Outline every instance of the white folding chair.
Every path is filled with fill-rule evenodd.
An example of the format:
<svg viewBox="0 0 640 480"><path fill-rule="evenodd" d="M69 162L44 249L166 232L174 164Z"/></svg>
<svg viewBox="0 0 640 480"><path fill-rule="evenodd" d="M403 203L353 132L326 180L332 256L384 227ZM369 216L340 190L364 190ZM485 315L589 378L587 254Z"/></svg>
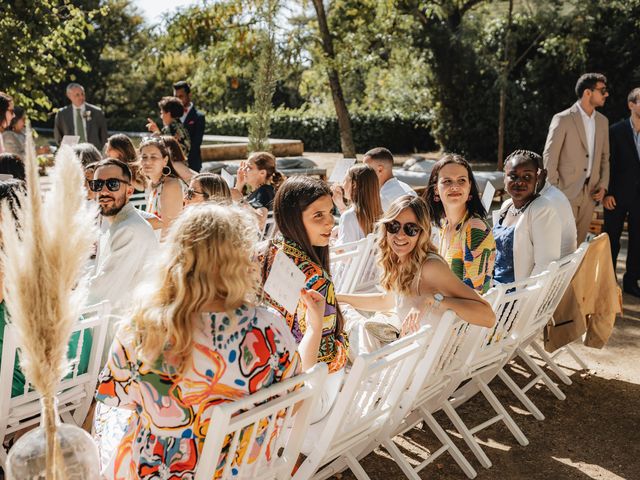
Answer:
<svg viewBox="0 0 640 480"><path fill-rule="evenodd" d="M102 366L100 362L103 352L106 332L108 325L106 318L109 312L109 305L107 301L85 308L81 313L82 319L74 325L71 335L77 335L78 339L76 352L69 352L70 370L66 377L60 381L57 391L58 411L64 422L82 426L94 396L98 377ZM27 380L22 394L12 398L12 388L14 367L16 363L18 347L17 343L18 333L12 324L5 325L0 372L0 463L3 468L6 460L7 452L1 445L7 435L39 423L41 409L39 392L32 391ZM80 372L83 347L87 341L92 343L86 371Z"/></svg>
<svg viewBox="0 0 640 480"><path fill-rule="evenodd" d="M382 432L379 443L383 445L409 479L419 480L419 472L434 461L442 454L448 451L466 475L473 479L477 473L446 432L436 421L433 414L441 408L458 384L461 370L477 341L468 334L477 331L470 328L469 324L460 319L451 311L447 311L441 317L425 354L418 364L408 390L402 397L399 407ZM393 438L410 430L423 421L442 443L442 447L429 455L426 460L414 467L408 461L394 442Z"/></svg>
<svg viewBox="0 0 640 480"><path fill-rule="evenodd" d="M563 272L554 290L550 292L553 296L543 313L546 317L546 321L542 326L554 321L553 314L561 301L572 279L583 260L589 246L588 242L583 242L574 253L567 256L562 259L558 260L559 268ZM587 365L578 355L569 343L551 354L547 353L542 345L534 339L530 345L555 374L559 377L562 382L568 385L572 383L571 379L564 373L555 360L559 355L566 352L584 369L588 369ZM541 317L541 324L545 319Z"/></svg>
<svg viewBox="0 0 640 480"><path fill-rule="evenodd" d="M267 218L263 229L261 233L261 241L268 240L274 237L277 230L277 226L274 219L273 212L268 212Z"/></svg>
<svg viewBox="0 0 640 480"><path fill-rule="evenodd" d="M357 459L365 450L370 452L371 444L396 409L420 358L424 355L426 346L431 336L432 329L426 325L416 334L402 338L375 352L357 357L350 371L345 377L342 387L331 410L322 423L312 427L308 433L314 440L313 448L309 451L302 450L307 457L294 476L294 480L325 479L349 467L358 480L368 480L369 478Z"/></svg>
<svg viewBox="0 0 640 480"><path fill-rule="evenodd" d="M517 339L512 335L523 322L528 322L548 281L548 273L544 273L534 278L509 284L493 287L498 291L495 295L492 304L496 317L495 326L489 329L483 328L479 333L480 340L471 356L466 377L467 382L463 384L453 393L450 400L443 405L443 409L476 457L485 468L490 468L492 464L474 437L476 433L499 421L503 421L512 434L521 445L528 445L528 440L488 385L508 360L517 344ZM467 427L455 409L478 393L482 393L496 413L494 417L472 428Z"/></svg>
<svg viewBox="0 0 640 480"><path fill-rule="evenodd" d="M371 233L367 237L369 244L367 251L354 275L352 293L356 292L360 293L375 292L380 281L380 270L377 261L377 251L378 251L375 234Z"/></svg>
<svg viewBox="0 0 640 480"><path fill-rule="evenodd" d="M137 209L141 210L146 211L147 203L147 201L144 193L134 193L129 199L129 203L130 203Z"/></svg>
<svg viewBox="0 0 640 480"><path fill-rule="evenodd" d="M327 365L321 362L305 373L278 383L239 400L214 407L205 441L196 470L195 480L210 480L214 478L229 479L289 479L296 463L309 422L311 410L322 388L327 376Z"/></svg>
<svg viewBox="0 0 640 480"><path fill-rule="evenodd" d="M330 252L330 270L336 293L346 294L354 292L354 280L360 265L364 258L368 257L368 250L371 246L371 242L367 237L357 241L331 247Z"/></svg>

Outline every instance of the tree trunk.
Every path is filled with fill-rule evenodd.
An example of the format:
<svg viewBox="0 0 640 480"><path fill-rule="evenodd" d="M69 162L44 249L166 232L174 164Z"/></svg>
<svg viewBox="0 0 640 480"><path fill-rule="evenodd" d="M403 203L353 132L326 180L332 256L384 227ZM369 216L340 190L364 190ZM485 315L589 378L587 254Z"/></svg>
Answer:
<svg viewBox="0 0 640 480"><path fill-rule="evenodd" d="M499 99L500 103L499 110L498 140L497 159L497 168L500 172L503 168L504 158L505 129L506 115L507 85L509 73L512 67L510 51L510 33L512 25L513 4L513 0L509 0L507 27L505 34L504 59L503 69L500 76L500 92Z"/></svg>
<svg viewBox="0 0 640 480"><path fill-rule="evenodd" d="M332 39L329 30L324 5L322 0L313 0L314 7L316 11L324 54L326 55L328 78L338 122L342 152L345 158L355 158L356 152L351 129L351 123L349 114L341 86L337 69L335 67L335 56Z"/></svg>

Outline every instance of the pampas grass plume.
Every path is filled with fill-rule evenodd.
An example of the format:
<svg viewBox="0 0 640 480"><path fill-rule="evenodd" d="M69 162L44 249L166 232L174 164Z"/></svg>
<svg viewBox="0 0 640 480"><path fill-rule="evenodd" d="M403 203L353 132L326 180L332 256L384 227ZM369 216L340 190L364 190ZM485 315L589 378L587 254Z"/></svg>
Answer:
<svg viewBox="0 0 640 480"><path fill-rule="evenodd" d="M10 318L19 335L20 365L27 379L43 397L53 398L58 383L64 376L68 367L67 350L71 329L79 317L86 295L86 278L82 276L96 238L95 211L87 202L83 170L71 147L63 146L59 149L51 177L52 189L42 198L34 145L30 129L27 133L26 164L27 195L22 198L17 223L4 204L0 226L3 246L2 259L4 273L5 299Z"/></svg>

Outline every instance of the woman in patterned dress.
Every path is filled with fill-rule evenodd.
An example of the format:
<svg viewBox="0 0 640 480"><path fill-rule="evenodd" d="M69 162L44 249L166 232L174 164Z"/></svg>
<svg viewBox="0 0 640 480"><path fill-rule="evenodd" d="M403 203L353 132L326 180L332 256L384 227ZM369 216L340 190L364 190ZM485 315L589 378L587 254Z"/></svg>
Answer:
<svg viewBox="0 0 640 480"><path fill-rule="evenodd" d="M118 333L112 346L110 358L99 379L96 399L110 406L133 410L128 427L105 473L109 479L180 479L193 478L209 424L212 408L216 405L243 397L300 372L300 363L295 341L278 313L271 309L252 305L250 298L255 298L255 279L250 272L255 271L251 259L257 235L249 214L238 207L210 204L191 206L172 226L159 263L159 273L131 319ZM312 324L320 325L325 302L319 294L304 291L302 295Z"/></svg>
<svg viewBox="0 0 640 480"><path fill-rule="evenodd" d="M154 135L166 135L174 137L179 144L183 152L185 157L188 157L191 145L190 135L182 123L181 118L184 114L184 107L181 101L176 97L167 96L162 98L158 104L163 127L159 128L157 124L152 119L148 118L147 129Z"/></svg>
<svg viewBox="0 0 640 480"><path fill-rule="evenodd" d="M321 330L312 328L305 302L300 301L295 312L290 312L265 294L265 300L281 313L299 345L298 350L305 370L320 362L327 362L330 374L324 388L318 408L312 416L312 422L318 421L328 412L340 388L346 362L348 345L343 329L343 318L337 303L329 268L329 243L334 222L331 192L328 185L323 181L308 177L297 176L287 179L278 189L274 201L274 218L282 237L271 242L262 258L262 280L266 281L275 255L281 249L306 276L306 288L320 293L326 301Z"/></svg>
<svg viewBox="0 0 640 480"><path fill-rule="evenodd" d="M431 213L432 221L440 230L439 254L447 261L455 275L467 285L482 294L487 292L491 286L496 253L496 244L491 228L485 219L486 215L470 165L462 156L455 154L447 154L436 163L433 167L425 194L425 198Z"/></svg>
<svg viewBox="0 0 640 480"><path fill-rule="evenodd" d="M147 199L146 211L156 216L162 220L165 233L172 221L181 213L183 206L183 198L186 185L181 181L172 164L169 152L163 140L158 137L147 137L141 144L139 148L140 154L140 163L142 172L146 179L145 195Z"/></svg>

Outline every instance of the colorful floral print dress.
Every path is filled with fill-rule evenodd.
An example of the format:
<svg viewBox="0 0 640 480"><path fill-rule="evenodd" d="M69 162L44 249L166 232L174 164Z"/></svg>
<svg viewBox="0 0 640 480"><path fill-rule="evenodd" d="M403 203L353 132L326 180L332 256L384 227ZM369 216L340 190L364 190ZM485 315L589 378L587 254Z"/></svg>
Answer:
<svg viewBox="0 0 640 480"><path fill-rule="evenodd" d="M109 361L100 376L96 398L107 405L133 410L127 429L105 474L107 478L122 479L192 479L209 425L212 408L218 404L236 400L300 372L300 363L296 343L277 313L268 308L244 306L236 311L237 317L232 319L224 312L202 314L195 323L193 356L182 374L178 374L175 368L167 364L162 356L153 366L135 358L135 344L122 339L124 334L116 336Z"/></svg>
<svg viewBox="0 0 640 480"><path fill-rule="evenodd" d="M319 265L311 260L307 254L293 241L284 239L273 242L270 248L266 259L262 257L263 267L263 282L268 278L268 274L275 255L279 248L283 250L306 276L306 288L314 290L323 295L326 301L323 322L322 336L318 356L318 361L328 363L329 374L342 369L346 365L348 344L346 333L336 331L337 323L337 303L333 283L328 273ZM302 339L306 330L306 307L302 299L298 304L295 314L289 312L265 293L265 301L283 315L295 339L299 343Z"/></svg>
<svg viewBox="0 0 640 480"><path fill-rule="evenodd" d="M180 146L185 158L188 158L191 146L191 141L190 136L185 126L177 119L173 119L169 125L163 126L161 130L162 134L174 137Z"/></svg>
<svg viewBox="0 0 640 480"><path fill-rule="evenodd" d="M469 218L465 215L463 219L456 227L451 236L451 241L447 248L445 244L445 233L448 226L446 222L440 233L440 254L446 261L455 275L467 285L482 294L486 293L491 286L493 272L496 254L496 245L491 228L485 220L476 216Z"/></svg>

